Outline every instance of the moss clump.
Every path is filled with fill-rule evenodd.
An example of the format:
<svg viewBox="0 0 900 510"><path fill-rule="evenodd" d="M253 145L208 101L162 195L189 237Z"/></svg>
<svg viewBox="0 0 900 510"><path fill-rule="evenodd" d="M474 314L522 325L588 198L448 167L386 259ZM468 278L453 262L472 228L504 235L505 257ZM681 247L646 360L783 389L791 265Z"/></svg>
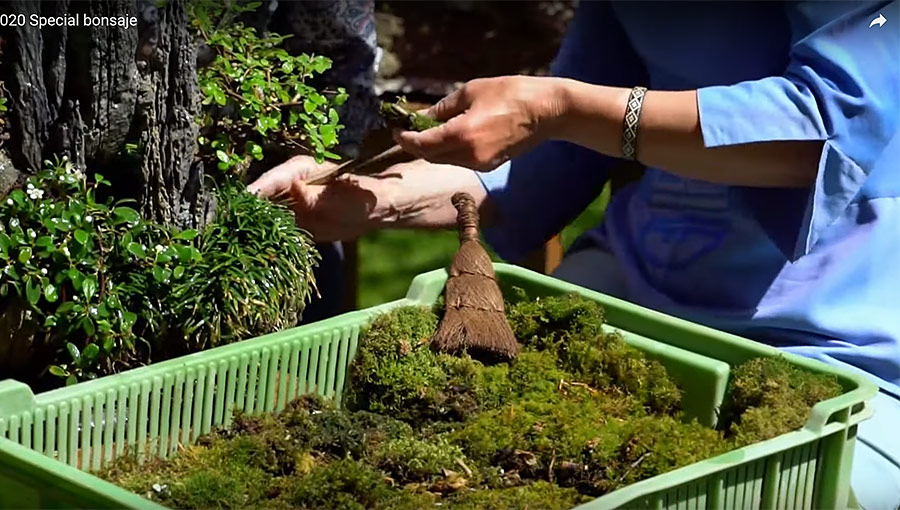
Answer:
<svg viewBox="0 0 900 510"><path fill-rule="evenodd" d="M432 308L402 307L375 319L366 331L351 370L351 389L345 410L316 397L301 397L279 415L236 416L232 430L215 432L169 461L139 464L128 458L116 463L103 475L121 486L175 508L423 509L436 506L454 510L547 508L566 509L630 484L802 426L813 404L841 392L835 380L810 374L779 359L752 360L734 370L725 429L715 430L681 419L679 390L662 366L628 345L621 336L604 331L602 310L595 304L573 295L520 302L509 307L510 321L525 346L516 360L487 367L469 358L434 353L427 344L439 321Z"/></svg>
<svg viewBox="0 0 900 510"><path fill-rule="evenodd" d="M598 387L614 387L618 390L636 397L653 411L659 413L669 413L676 410L681 397L679 390L662 365L648 358L640 351L627 345L619 334L603 332L604 316L599 304L573 294L518 303L510 308L509 320L517 337L527 346L541 351L548 350L555 351L562 362L561 366L575 375L577 379Z"/></svg>
<svg viewBox="0 0 900 510"><path fill-rule="evenodd" d="M726 416L730 423L728 431L738 445L746 445L775 437L787 431L800 428L808 419L811 407L817 403L840 395L843 391L836 378L830 375L809 373L781 358L761 358L748 361L735 369L730 383L729 400Z"/></svg>
<svg viewBox="0 0 900 510"><path fill-rule="evenodd" d="M351 387L347 397L348 407L384 414L414 423L430 420L458 420L474 411L476 405L469 382L484 368L480 363L467 357L461 358L433 352L427 344L438 323L438 316L426 307L403 307L390 314L377 317L364 334L365 342L354 361L351 379Z"/></svg>
<svg viewBox="0 0 900 510"><path fill-rule="evenodd" d="M423 131L443 124L443 122L419 113L409 111L403 101L396 103L383 102L381 105L381 114L388 126L405 130L418 131Z"/></svg>

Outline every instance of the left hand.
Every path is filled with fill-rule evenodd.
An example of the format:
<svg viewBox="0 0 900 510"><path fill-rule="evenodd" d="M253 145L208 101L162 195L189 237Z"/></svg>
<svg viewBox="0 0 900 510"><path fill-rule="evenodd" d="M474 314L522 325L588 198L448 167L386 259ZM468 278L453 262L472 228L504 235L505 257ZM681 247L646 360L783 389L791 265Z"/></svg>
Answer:
<svg viewBox="0 0 900 510"><path fill-rule="evenodd" d="M446 123L423 132L403 131L396 134L396 141L406 151L433 163L452 164L480 171L490 171L506 161L530 149L551 136L554 130L553 121L560 117L563 111L558 78L521 76L502 77L478 79L469 82L423 113Z"/></svg>

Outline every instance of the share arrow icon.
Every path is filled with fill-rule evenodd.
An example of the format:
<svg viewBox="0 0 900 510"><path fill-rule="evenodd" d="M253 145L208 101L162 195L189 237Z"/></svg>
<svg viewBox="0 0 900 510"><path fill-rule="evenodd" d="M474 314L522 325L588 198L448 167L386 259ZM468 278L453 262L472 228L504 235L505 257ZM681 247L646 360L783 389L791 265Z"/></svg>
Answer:
<svg viewBox="0 0 900 510"><path fill-rule="evenodd" d="M870 28L877 24L880 28L886 22L886 18L882 15L884 14L879 14L879 16L871 21L869 27Z"/></svg>

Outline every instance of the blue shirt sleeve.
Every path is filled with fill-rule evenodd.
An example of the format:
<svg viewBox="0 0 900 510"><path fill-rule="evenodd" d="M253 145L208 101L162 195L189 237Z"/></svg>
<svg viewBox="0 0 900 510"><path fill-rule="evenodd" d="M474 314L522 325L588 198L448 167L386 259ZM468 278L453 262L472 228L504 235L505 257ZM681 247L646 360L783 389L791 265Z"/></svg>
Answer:
<svg viewBox="0 0 900 510"><path fill-rule="evenodd" d="M795 237L790 240L786 255L793 260L809 253L824 230L840 215L857 195L875 163L896 132L900 99L897 88L900 57L900 23L891 23L892 18L899 22L898 2L787 2L785 6L792 32L789 62L782 75L725 86L704 87L698 90L699 114L705 145L711 147L781 140L818 140L824 142L816 181L811 191ZM868 27L881 12L889 21L882 26Z"/></svg>
<svg viewBox="0 0 900 510"><path fill-rule="evenodd" d="M486 239L502 258L516 263L560 231L598 196L608 178L608 168L615 159L567 142L552 141L544 143L531 151L504 164L491 172L478 174L497 213L497 223L484 230ZM590 83L618 86L632 86L646 83L646 72L607 2L580 2L557 56L551 67L551 74Z"/></svg>

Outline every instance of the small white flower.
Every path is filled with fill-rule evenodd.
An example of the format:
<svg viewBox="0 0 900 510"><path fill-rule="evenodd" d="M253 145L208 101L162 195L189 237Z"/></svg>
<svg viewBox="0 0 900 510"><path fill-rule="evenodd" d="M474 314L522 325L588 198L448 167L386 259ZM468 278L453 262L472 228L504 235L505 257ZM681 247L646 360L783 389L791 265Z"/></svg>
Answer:
<svg viewBox="0 0 900 510"><path fill-rule="evenodd" d="M91 315L97 315L98 312L97 307L91 307L90 310Z"/></svg>
<svg viewBox="0 0 900 510"><path fill-rule="evenodd" d="M28 182L26 189L29 190L35 189L33 184L32 182Z"/></svg>
<svg viewBox="0 0 900 510"><path fill-rule="evenodd" d="M41 272L43 275L47 275L48 274L48 270L46 268L42 268L41 271Z"/></svg>
<svg viewBox="0 0 900 510"><path fill-rule="evenodd" d="M70 256L70 252L68 248L69 247L63 247L62 251L66 256Z"/></svg>
<svg viewBox="0 0 900 510"><path fill-rule="evenodd" d="M84 218L86 223L92 223L93 219L94 218L90 215L88 215Z"/></svg>
<svg viewBox="0 0 900 510"><path fill-rule="evenodd" d="M62 161L67 161L68 159L67 155L65 155L62 157Z"/></svg>
<svg viewBox="0 0 900 510"><path fill-rule="evenodd" d="M14 203L12 199L10 198L7 199L7 204L9 205L13 205Z"/></svg>
<svg viewBox="0 0 900 510"><path fill-rule="evenodd" d="M18 219L16 218L12 218L9 223L11 228L13 228L18 227L19 223Z"/></svg>
<svg viewBox="0 0 900 510"><path fill-rule="evenodd" d="M34 239L37 237L36 232L30 229L28 233L31 238Z"/></svg>
<svg viewBox="0 0 900 510"><path fill-rule="evenodd" d="M164 249L165 248L161 245L157 244L154 248L156 252L162 252Z"/></svg>

